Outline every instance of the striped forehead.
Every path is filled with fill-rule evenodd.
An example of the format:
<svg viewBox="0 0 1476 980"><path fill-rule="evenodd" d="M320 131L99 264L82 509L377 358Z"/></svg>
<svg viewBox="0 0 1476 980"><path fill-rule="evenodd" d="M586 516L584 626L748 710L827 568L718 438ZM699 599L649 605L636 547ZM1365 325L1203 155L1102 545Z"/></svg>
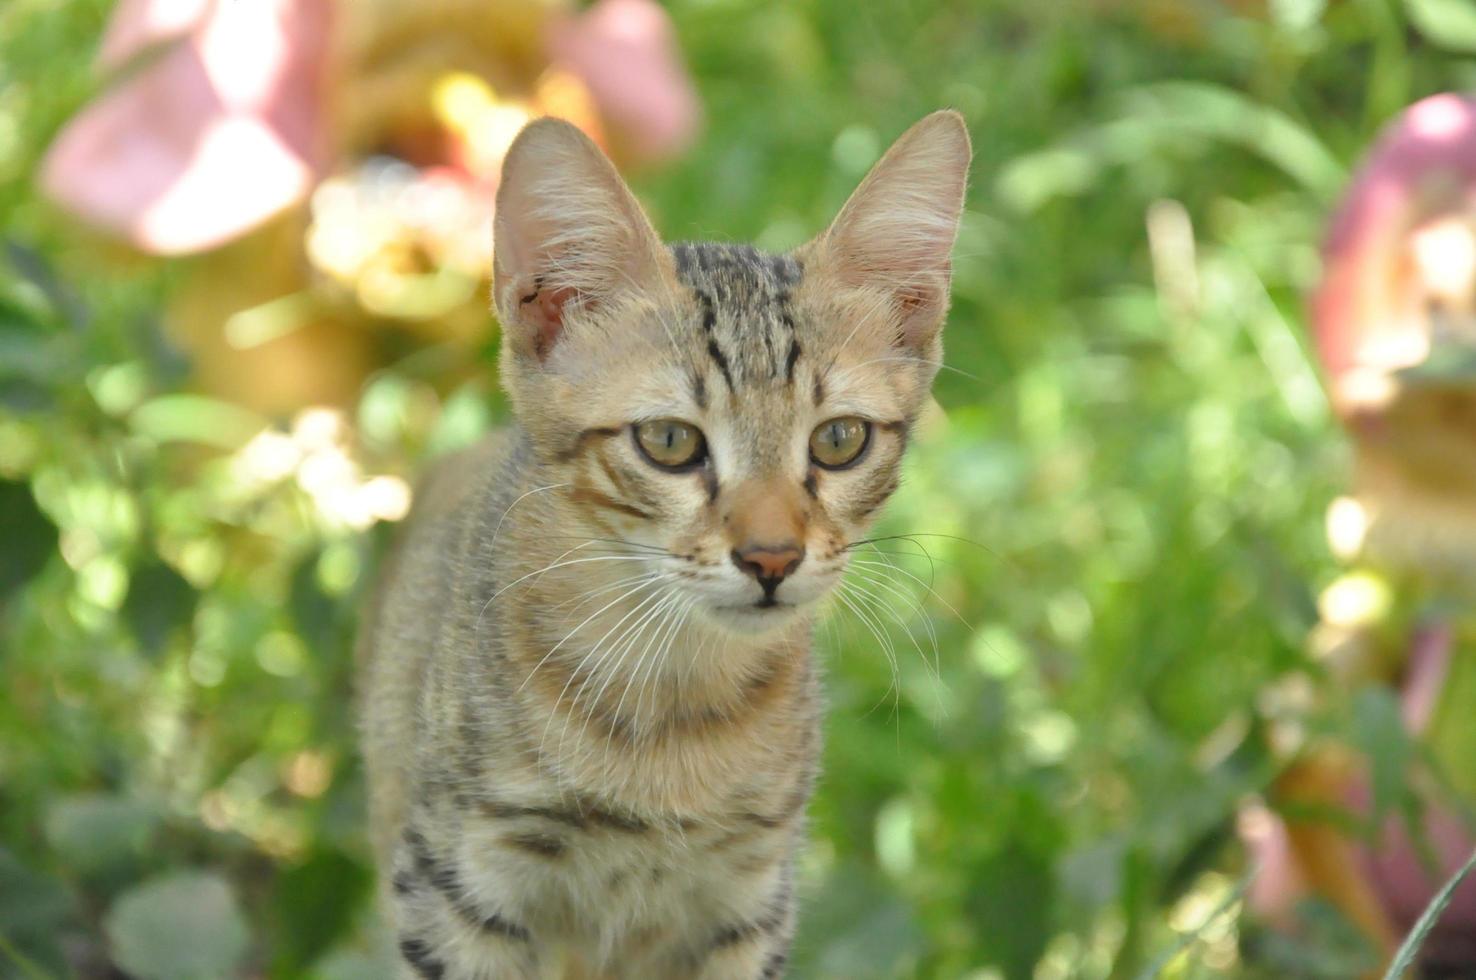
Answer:
<svg viewBox="0 0 1476 980"><path fill-rule="evenodd" d="M679 281L694 293L701 318L699 340L721 380L734 392L743 387L793 383L796 364L803 351L791 305L791 290L799 283L803 270L800 262L791 256L766 253L750 246L702 243L684 243L671 246Z"/></svg>

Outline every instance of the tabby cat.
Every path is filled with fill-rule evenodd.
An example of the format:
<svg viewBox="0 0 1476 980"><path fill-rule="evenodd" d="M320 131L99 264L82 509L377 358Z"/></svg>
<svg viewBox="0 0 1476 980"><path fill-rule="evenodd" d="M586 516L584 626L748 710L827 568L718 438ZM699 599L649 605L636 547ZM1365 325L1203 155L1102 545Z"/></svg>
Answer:
<svg viewBox="0 0 1476 980"><path fill-rule="evenodd" d="M819 605L841 578L854 545L897 485L902 454L941 359L940 335L971 148L961 116L944 110L919 121L884 155L822 236L785 255L728 244L662 244L636 200L598 149L572 125L543 119L526 127L508 152L495 210L495 307L505 334L501 372L518 424L431 472L362 625L362 722L375 847L405 978L774 978L783 975L795 924L794 866L819 759L821 698L809 640Z"/></svg>

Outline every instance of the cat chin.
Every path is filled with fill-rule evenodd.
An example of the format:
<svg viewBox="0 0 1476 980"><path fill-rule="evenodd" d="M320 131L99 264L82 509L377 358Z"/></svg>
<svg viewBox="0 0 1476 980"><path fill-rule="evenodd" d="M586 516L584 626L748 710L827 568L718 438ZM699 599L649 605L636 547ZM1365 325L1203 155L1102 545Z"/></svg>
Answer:
<svg viewBox="0 0 1476 980"><path fill-rule="evenodd" d="M800 615L810 608L810 603L801 604L781 603L766 606L753 603L744 605L713 605L706 609L707 618L717 625L735 634L750 636L766 635L792 625Z"/></svg>

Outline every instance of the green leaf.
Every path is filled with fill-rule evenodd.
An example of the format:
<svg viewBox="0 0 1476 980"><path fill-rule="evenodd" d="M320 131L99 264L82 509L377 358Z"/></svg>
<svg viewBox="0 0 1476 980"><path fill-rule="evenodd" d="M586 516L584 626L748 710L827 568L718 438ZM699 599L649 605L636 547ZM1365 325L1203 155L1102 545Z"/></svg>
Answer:
<svg viewBox="0 0 1476 980"><path fill-rule="evenodd" d="M1282 29L1295 32L1305 30L1317 24L1326 9L1326 0L1271 0L1269 7L1274 23Z"/></svg>
<svg viewBox="0 0 1476 980"><path fill-rule="evenodd" d="M803 903L807 911L800 919L800 932L795 951L795 971L798 975L856 980L907 975L906 965L920 955L925 942L912 909L898 898L879 877L858 864L850 863L836 870L814 901Z"/></svg>
<svg viewBox="0 0 1476 980"><path fill-rule="evenodd" d="M110 872L126 866L144 855L157 827L158 815L142 802L113 795L94 793L65 797L53 803L47 811L44 827L47 840L67 866L85 875Z"/></svg>
<svg viewBox="0 0 1476 980"><path fill-rule="evenodd" d="M448 398L429 439L428 452L438 454L455 451L471 444L488 431L493 423L486 395L479 384L471 383L463 386Z"/></svg>
<svg viewBox="0 0 1476 980"><path fill-rule="evenodd" d="M267 426L265 420L249 410L216 399L197 395L177 394L158 397L143 404L130 415L130 425L137 433L160 443L173 442L192 442L227 450L236 449Z"/></svg>
<svg viewBox="0 0 1476 980"><path fill-rule="evenodd" d="M22 482L0 481L0 540L5 544L0 550L0 601L35 576L57 550L58 532L38 507L28 484Z"/></svg>
<svg viewBox="0 0 1476 980"><path fill-rule="evenodd" d="M1000 967L1008 980L1025 980L1031 976L1035 964L1044 952L1050 936L1055 884L1049 860L1017 842L1009 842L999 852L972 868L973 885L966 899L970 920L986 926L988 934L981 943L991 963Z"/></svg>
<svg viewBox="0 0 1476 980"><path fill-rule="evenodd" d="M1435 45L1461 51L1476 51L1476 6L1468 0L1405 0L1406 9L1411 21L1419 32Z"/></svg>
<svg viewBox="0 0 1476 980"><path fill-rule="evenodd" d="M63 930L73 915L73 899L61 883L33 872L22 865L6 849L0 848L0 950L0 977L32 977L37 969L43 970L42 976L63 974L64 961L59 945Z"/></svg>
<svg viewBox="0 0 1476 980"><path fill-rule="evenodd" d="M392 972L392 967L387 966L385 957L355 949L339 949L319 961L309 975L312 980L385 980Z"/></svg>
<svg viewBox="0 0 1476 980"><path fill-rule="evenodd" d="M89 313L77 293L59 279L50 262L42 253L11 238L5 238L3 251L7 266L25 283L39 291L53 310L63 315L73 327L84 327L89 319Z"/></svg>
<svg viewBox="0 0 1476 980"><path fill-rule="evenodd" d="M304 966L321 956L328 947L345 936L357 909L372 887L372 874L366 866L338 850L327 849L314 852L305 862L283 872L276 883L271 907L276 925L275 968L280 975L299 975Z"/></svg>
<svg viewBox="0 0 1476 980"><path fill-rule="evenodd" d="M1391 691L1384 687L1370 685L1357 692L1353 701L1354 725L1353 737L1356 745L1369 758L1376 821L1392 808L1400 807L1410 800L1406 776L1414 767L1416 759L1415 748L1403 724L1400 707Z"/></svg>
<svg viewBox="0 0 1476 980"><path fill-rule="evenodd" d="M317 655L322 656L333 650L340 637L337 602L322 589L317 572L320 554L316 553L309 556L293 570L289 600L289 609L299 635Z"/></svg>
<svg viewBox="0 0 1476 980"><path fill-rule="evenodd" d="M114 902L104 921L111 955L118 966L143 980L222 980L236 972L247 950L249 935L247 924L226 881L210 872L180 872L157 877L127 892Z"/></svg>
<svg viewBox="0 0 1476 980"><path fill-rule="evenodd" d="M196 593L188 582L170 566L157 560L151 560L131 572L128 592L123 608L123 613L143 651L150 655L158 655L173 632L190 621L195 607Z"/></svg>

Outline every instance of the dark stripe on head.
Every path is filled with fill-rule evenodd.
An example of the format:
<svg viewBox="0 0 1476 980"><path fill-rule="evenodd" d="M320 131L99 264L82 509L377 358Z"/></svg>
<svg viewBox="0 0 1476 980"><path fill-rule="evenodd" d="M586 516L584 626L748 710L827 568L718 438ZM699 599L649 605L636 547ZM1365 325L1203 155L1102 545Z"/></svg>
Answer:
<svg viewBox="0 0 1476 980"><path fill-rule="evenodd" d="M786 383L792 384L794 379L794 371L796 363L801 355L801 347L797 339L792 338L790 344L785 366L785 371Z"/></svg>
<svg viewBox="0 0 1476 980"><path fill-rule="evenodd" d="M702 318L701 322L703 330L710 335L714 332L716 321L716 314L714 301L711 295L703 290L695 289L695 294L701 308Z"/></svg>
<svg viewBox="0 0 1476 980"><path fill-rule="evenodd" d="M769 256L769 267L772 278L786 288L779 293L781 302L788 300L787 287L791 287L797 284L802 275L803 267L800 261L791 256L782 254Z"/></svg>
<svg viewBox="0 0 1476 980"><path fill-rule="evenodd" d="M765 963L761 976L761 980L779 980L787 963L788 954L786 950L781 949L773 951Z"/></svg>
<svg viewBox="0 0 1476 980"><path fill-rule="evenodd" d="M817 408L824 400L825 390L821 374L817 371L814 378L813 389L813 403Z"/></svg>
<svg viewBox="0 0 1476 980"><path fill-rule="evenodd" d="M704 376L699 374L695 374L692 379L693 399L700 409L706 410L708 407L708 395Z"/></svg>
<svg viewBox="0 0 1476 980"><path fill-rule="evenodd" d="M728 361L714 339L708 338L707 351L717 365L730 391L735 391L733 379L730 370Z"/></svg>

